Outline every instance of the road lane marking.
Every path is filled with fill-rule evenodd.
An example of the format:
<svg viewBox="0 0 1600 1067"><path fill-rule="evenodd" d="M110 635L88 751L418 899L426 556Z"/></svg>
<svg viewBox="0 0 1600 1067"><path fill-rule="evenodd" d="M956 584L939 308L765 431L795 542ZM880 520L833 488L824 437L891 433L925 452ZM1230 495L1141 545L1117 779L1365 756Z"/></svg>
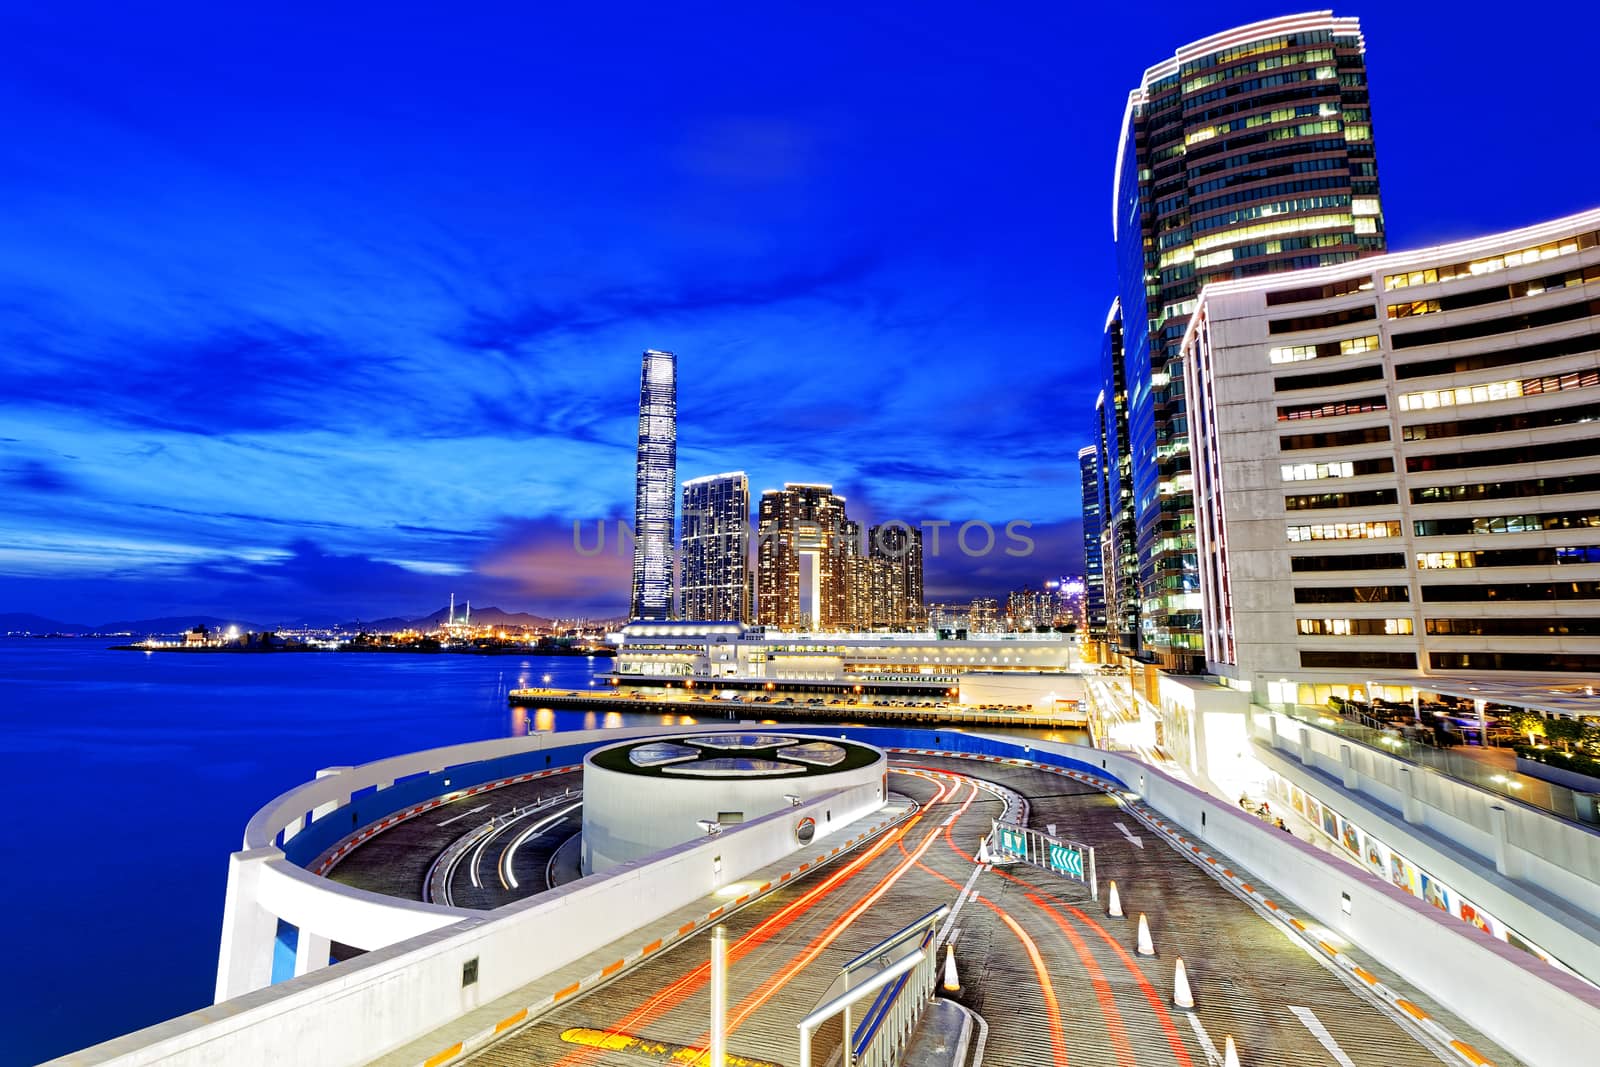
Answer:
<svg viewBox="0 0 1600 1067"><path fill-rule="evenodd" d="M1354 1062L1336 1042L1324 1025L1311 1009L1305 1007L1289 1005L1288 1010L1294 1014L1341 1067L1355 1067Z"/></svg>
<svg viewBox="0 0 1600 1067"><path fill-rule="evenodd" d="M1214 1067L1221 1067L1224 1061L1211 1038L1200 1022L1196 1013L1190 1012L1182 1013L1189 1023L1210 1064Z"/></svg>
<svg viewBox="0 0 1600 1067"><path fill-rule="evenodd" d="M1115 820L1114 824L1124 838L1130 843L1139 849L1143 850L1142 838L1133 834L1125 824L1119 820Z"/></svg>
<svg viewBox="0 0 1600 1067"><path fill-rule="evenodd" d="M435 824L438 827L442 827L468 817L473 814L487 809L491 805L487 804L483 804L451 818Z"/></svg>

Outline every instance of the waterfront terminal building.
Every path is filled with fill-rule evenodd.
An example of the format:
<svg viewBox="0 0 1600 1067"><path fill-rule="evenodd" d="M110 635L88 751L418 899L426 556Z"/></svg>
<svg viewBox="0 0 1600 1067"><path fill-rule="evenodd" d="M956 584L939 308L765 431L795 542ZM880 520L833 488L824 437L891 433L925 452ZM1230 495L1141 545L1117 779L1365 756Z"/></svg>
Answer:
<svg viewBox="0 0 1600 1067"><path fill-rule="evenodd" d="M1264 704L1326 705L1330 697L1409 700L1423 678L1433 691L1463 690L1477 680L1582 683L1600 675L1600 209L1523 230L1282 276L1209 285L1201 294L1181 350L1191 413L1205 659L1209 670Z"/></svg>
<svg viewBox="0 0 1600 1067"><path fill-rule="evenodd" d="M942 639L935 633L786 632L732 622L635 622L611 637L617 648L613 679L627 685L691 684L712 687L835 690L905 691L941 695L956 686L962 675L973 673L1056 674L1074 669L1075 659L1073 635L1056 633L975 633L960 639Z"/></svg>

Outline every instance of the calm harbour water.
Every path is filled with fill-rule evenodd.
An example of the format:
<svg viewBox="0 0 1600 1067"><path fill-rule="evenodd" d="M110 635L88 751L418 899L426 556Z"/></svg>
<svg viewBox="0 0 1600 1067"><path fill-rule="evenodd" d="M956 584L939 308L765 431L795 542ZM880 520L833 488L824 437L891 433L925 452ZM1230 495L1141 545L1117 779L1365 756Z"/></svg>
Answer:
<svg viewBox="0 0 1600 1067"><path fill-rule="evenodd" d="M355 654L205 655L111 651L103 640L0 640L0 761L11 805L0 840L9 962L0 972L6 1041L0 1062L34 1063L211 1003L228 855L239 847L245 822L266 801L326 766L352 764L423 748L527 732L525 712L506 706L505 690L532 682L586 688L593 671L611 661L564 657ZM540 728L573 729L661 722L661 715L541 714Z"/></svg>

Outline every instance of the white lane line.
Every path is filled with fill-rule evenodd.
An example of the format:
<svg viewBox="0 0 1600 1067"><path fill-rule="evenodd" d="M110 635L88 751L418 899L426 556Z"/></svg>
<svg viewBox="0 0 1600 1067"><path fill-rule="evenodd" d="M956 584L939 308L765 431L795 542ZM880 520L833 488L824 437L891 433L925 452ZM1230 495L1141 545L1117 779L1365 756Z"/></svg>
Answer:
<svg viewBox="0 0 1600 1067"><path fill-rule="evenodd" d="M1121 820L1116 820L1114 825L1125 839L1139 849L1143 850L1142 838L1133 834L1125 824Z"/></svg>
<svg viewBox="0 0 1600 1067"><path fill-rule="evenodd" d="M965 885L959 894L951 911L934 942L935 946L943 943L948 935L953 943L954 937L954 924L962 907L968 898L974 894L974 886L977 879L982 872L987 869L985 865L976 863Z"/></svg>
<svg viewBox="0 0 1600 1067"><path fill-rule="evenodd" d="M1287 1009L1294 1014L1306 1028L1330 1054L1341 1067L1355 1067L1354 1062L1336 1042L1324 1025L1310 1008L1290 1005Z"/></svg>
<svg viewBox="0 0 1600 1067"><path fill-rule="evenodd" d="M477 807L470 809L459 815L435 824L438 827L443 827L477 813L487 809L490 805L486 803Z"/></svg>
<svg viewBox="0 0 1600 1067"><path fill-rule="evenodd" d="M500 869L502 886L507 889L521 888L513 872L514 857L521 845L530 837L562 819L571 812L581 807L581 802L571 805L536 823L529 827L516 837L503 854L500 863Z"/></svg>
<svg viewBox="0 0 1600 1067"><path fill-rule="evenodd" d="M1223 1063L1223 1058L1194 1012L1183 1012L1194 1032L1196 1037L1212 1067L1220 1067Z"/></svg>

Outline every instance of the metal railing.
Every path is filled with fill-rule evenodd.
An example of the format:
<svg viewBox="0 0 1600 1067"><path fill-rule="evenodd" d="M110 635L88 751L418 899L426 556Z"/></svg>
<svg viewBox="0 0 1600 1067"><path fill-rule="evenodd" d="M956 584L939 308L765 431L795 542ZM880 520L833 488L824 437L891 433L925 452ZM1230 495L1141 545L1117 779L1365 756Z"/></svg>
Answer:
<svg viewBox="0 0 1600 1067"><path fill-rule="evenodd" d="M896 1067L924 1009L933 997L937 973L936 937L939 924L952 910L944 904L844 965L815 1009L797 1024L799 1035L799 1067L814 1067L811 1048L816 1031L835 1016L843 1015L841 1067ZM854 1021L854 1007L868 996L872 998L859 1022Z"/></svg>
<svg viewBox="0 0 1600 1067"><path fill-rule="evenodd" d="M526 817L555 807L564 801L581 800L582 791L568 788L561 793L510 810L495 816L459 837L440 853L428 870L424 883L423 902L455 906L450 887L460 863L470 852L475 852L497 833L512 824Z"/></svg>

